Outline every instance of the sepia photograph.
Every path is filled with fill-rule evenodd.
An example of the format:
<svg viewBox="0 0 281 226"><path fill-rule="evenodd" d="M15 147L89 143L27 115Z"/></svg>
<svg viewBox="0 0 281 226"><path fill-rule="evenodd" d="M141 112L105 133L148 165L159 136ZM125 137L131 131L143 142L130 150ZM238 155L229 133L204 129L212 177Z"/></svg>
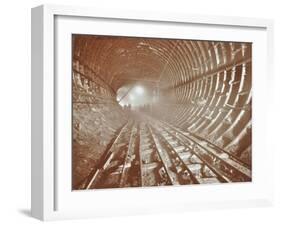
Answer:
<svg viewBox="0 0 281 226"><path fill-rule="evenodd" d="M146 187L244 182L252 182L252 43L214 40L199 40L111 36L72 34L72 190L81 190L115 188Z"/></svg>

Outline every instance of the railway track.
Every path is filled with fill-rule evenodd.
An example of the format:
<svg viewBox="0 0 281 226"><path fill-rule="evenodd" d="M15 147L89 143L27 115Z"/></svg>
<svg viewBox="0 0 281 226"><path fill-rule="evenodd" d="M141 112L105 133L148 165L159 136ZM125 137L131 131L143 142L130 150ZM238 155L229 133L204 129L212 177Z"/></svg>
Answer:
<svg viewBox="0 0 281 226"><path fill-rule="evenodd" d="M175 138L173 134L169 133L163 128L158 127L153 124L151 130L157 143L162 146L162 152L165 152L169 160L172 164L169 166L169 170L174 173L174 178L175 184L181 185L188 184L214 183L224 182L224 178L222 177L209 167L209 165L203 162L193 151L193 147L190 143L186 144Z"/></svg>
<svg viewBox="0 0 281 226"><path fill-rule="evenodd" d="M138 145L138 127L135 121L129 120L120 130L112 143L106 151L100 160L97 166L90 174L82 183L79 187L81 189L106 188L111 188L139 186L140 184L140 171L140 167Z"/></svg>
<svg viewBox="0 0 281 226"><path fill-rule="evenodd" d="M159 136L162 136L165 140L169 142L171 148L175 149L179 146L190 152L191 156L197 156L194 158L198 158L202 168L207 167L216 175L219 182L244 182L251 181L251 170L249 166L225 151L220 149L204 139L187 132L182 131L166 123L162 122L157 122L153 121L153 126L155 131L158 131ZM214 180L205 179L199 175L199 182L205 183L209 183ZM199 164L197 168L200 168Z"/></svg>
<svg viewBox="0 0 281 226"><path fill-rule="evenodd" d="M169 164L161 152L161 150L158 145L157 145L149 127L146 122L141 122L140 125L140 147L139 147L141 163L141 176L142 186L152 186L167 185L171 185L173 180L172 176L169 172Z"/></svg>
<svg viewBox="0 0 281 226"><path fill-rule="evenodd" d="M172 185L199 184L221 183L234 182L244 182L251 181L251 169L247 165L225 151L220 149L202 138L190 133L185 132L169 124L147 117L141 117L137 120L129 120L120 130L113 141L100 160L98 164L80 186L80 189L108 188L129 187Z"/></svg>

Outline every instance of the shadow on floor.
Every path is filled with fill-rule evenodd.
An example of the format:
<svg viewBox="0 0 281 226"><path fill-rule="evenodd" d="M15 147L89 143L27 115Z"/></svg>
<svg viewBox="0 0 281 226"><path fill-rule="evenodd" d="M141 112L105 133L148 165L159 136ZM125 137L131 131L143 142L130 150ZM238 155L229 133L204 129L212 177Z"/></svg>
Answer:
<svg viewBox="0 0 281 226"><path fill-rule="evenodd" d="M28 216L26 217L31 217L31 210L29 209L20 209L17 211L23 215Z"/></svg>

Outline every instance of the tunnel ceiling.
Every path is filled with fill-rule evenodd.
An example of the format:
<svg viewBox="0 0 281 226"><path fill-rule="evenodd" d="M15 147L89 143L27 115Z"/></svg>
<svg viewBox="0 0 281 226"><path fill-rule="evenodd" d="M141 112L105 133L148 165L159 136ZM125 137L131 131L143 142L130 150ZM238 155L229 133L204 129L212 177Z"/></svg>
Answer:
<svg viewBox="0 0 281 226"><path fill-rule="evenodd" d="M208 74L217 73L220 69L224 69L233 64L234 56L237 52L240 56L235 58L235 62L245 60L247 45L239 43L180 40L145 38L130 38L105 36L75 35L73 48L74 60L79 59L88 70L92 71L92 76L100 76L112 89L116 91L121 87L128 84L143 83L153 85L158 85L163 89L176 86L193 80L201 76L208 76Z"/></svg>

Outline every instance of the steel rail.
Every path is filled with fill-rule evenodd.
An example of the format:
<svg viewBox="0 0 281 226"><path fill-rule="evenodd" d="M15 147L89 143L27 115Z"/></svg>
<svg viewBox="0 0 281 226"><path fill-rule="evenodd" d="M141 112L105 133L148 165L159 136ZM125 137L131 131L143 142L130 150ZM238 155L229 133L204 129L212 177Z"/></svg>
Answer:
<svg viewBox="0 0 281 226"><path fill-rule="evenodd" d="M152 140L153 144L154 143L156 151L159 157L166 172L168 176L168 178L170 182L172 185L177 184L179 183L174 183L173 174L172 176L173 172L170 171L169 166L168 167L165 161L164 162L164 157L162 151L161 153L162 148L157 141L156 139L155 141L155 137L152 131L151 132L151 128L146 125L144 126L146 126L150 136L151 136Z"/></svg>
<svg viewBox="0 0 281 226"><path fill-rule="evenodd" d="M175 153L177 158L179 158L180 162L184 165L190 176L192 181L193 181L193 184L199 184L199 182L193 174L193 173L188 166L182 159L178 153L167 140L163 135L163 133L162 135L160 131L159 136L161 136L163 138L166 144L166 145L170 146L170 149L173 149L174 153Z"/></svg>
<svg viewBox="0 0 281 226"><path fill-rule="evenodd" d="M194 151L194 147L190 150L192 154L193 154L201 160L203 164L204 164L209 167L210 170L216 175L220 182L231 182L227 177L220 172L210 164L203 159L198 153ZM174 137L178 140L180 139L174 135L167 130L165 130L168 134ZM188 167L186 163L184 163L184 162L180 156L178 156L181 161L187 166L185 167ZM197 179L198 183L200 182Z"/></svg>
<svg viewBox="0 0 281 226"><path fill-rule="evenodd" d="M246 168L248 168L244 170L246 171L251 169L250 168L248 164L243 162L235 156L232 154L219 147L207 140L195 134L188 131L184 132L177 128L172 125L168 124L165 122L162 121L160 122L166 125L174 130L179 133L188 138L192 140L191 136L197 139L207 143L208 145L209 146L217 151L222 152L228 155L234 161ZM187 132L190 136L187 137ZM196 142L195 140L192 141Z"/></svg>
<svg viewBox="0 0 281 226"><path fill-rule="evenodd" d="M90 189L92 185L95 181L98 175L104 170L111 160L113 156L114 148L117 143L119 140L119 139L129 125L130 124L129 121L123 125L118 134L110 145L107 150L101 158L96 168L90 172L90 173L86 178L84 181L86 180L87 181L80 186L84 187L86 189Z"/></svg>
<svg viewBox="0 0 281 226"><path fill-rule="evenodd" d="M175 128L174 128L178 133L194 143L196 143L197 146L201 147L205 151L219 159L221 161L228 165L230 167L239 172L245 176L249 179L251 179L251 170L250 170L242 165L244 164L240 164L240 162L237 162L232 159L228 158L221 158L221 157L216 151L212 151L211 149L205 147L197 140L188 136L181 131ZM231 156L227 153L229 157ZM170 128L172 127L169 124Z"/></svg>
<svg viewBox="0 0 281 226"><path fill-rule="evenodd" d="M127 164L131 163L131 159L130 158L132 155L134 151L135 145L134 147L135 139L135 135L137 131L135 131L136 127L134 122L133 128L132 126L129 142L128 147L124 161L122 169L120 178L119 187L124 187L127 178L128 172Z"/></svg>

